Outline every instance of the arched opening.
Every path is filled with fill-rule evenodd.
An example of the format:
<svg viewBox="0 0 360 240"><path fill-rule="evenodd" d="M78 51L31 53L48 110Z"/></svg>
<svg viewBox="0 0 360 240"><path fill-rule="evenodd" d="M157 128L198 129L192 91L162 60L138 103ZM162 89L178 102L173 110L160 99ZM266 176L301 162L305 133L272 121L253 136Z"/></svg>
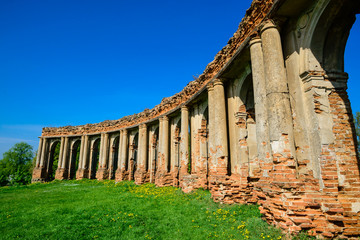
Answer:
<svg viewBox="0 0 360 240"><path fill-rule="evenodd" d="M91 179L95 179L96 177L96 173L98 169L99 161L99 153L100 145L101 141L100 138L97 138L97 139L93 141L91 148L90 161L90 171L89 178Z"/></svg>
<svg viewBox="0 0 360 240"><path fill-rule="evenodd" d="M134 174L136 171L137 167L138 149L138 133L137 131L133 137L130 147L130 151L129 168L129 180L133 180L134 178Z"/></svg>
<svg viewBox="0 0 360 240"><path fill-rule="evenodd" d="M48 170L47 181L51 181L55 179L56 169L57 171L59 161L60 147L60 141L57 141L53 142L50 148L50 153L48 166Z"/></svg>
<svg viewBox="0 0 360 240"><path fill-rule="evenodd" d="M79 140L75 140L72 144L71 148L69 170L69 179L74 179L76 176L76 172L78 168L79 163L80 147L81 141Z"/></svg>

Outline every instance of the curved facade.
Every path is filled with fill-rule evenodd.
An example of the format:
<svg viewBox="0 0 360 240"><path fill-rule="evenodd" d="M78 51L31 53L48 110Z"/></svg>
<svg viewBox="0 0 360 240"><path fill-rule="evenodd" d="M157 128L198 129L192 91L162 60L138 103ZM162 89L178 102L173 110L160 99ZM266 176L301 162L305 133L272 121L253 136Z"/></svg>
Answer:
<svg viewBox="0 0 360 240"><path fill-rule="evenodd" d="M40 140L36 164L33 174L33 181L47 181L52 174L55 148L60 145L59 158L55 179L85 178L98 179L134 180L138 184L152 182L159 186L177 186L188 192L197 188L210 189L214 200L229 203L258 203L265 218L270 222L292 232L307 230L312 234L330 238L338 236L348 238L360 236L360 189L359 158L356 151L356 140L350 103L346 93L348 76L344 71L343 55L348 35L360 7L359 1L353 0L269 0L259 1L255 0L247 12L237 31L224 48L218 53L199 78L189 84L180 93L165 99L153 109L117 120L71 127L44 128Z"/></svg>

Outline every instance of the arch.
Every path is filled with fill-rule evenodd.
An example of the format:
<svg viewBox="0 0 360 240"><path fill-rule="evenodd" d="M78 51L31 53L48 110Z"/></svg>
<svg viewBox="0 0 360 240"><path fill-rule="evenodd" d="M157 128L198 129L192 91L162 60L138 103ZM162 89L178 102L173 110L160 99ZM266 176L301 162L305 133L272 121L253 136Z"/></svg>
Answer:
<svg viewBox="0 0 360 240"><path fill-rule="evenodd" d="M54 140L50 145L49 157L47 169L47 177L46 181L51 181L55 179L56 169L57 171L58 166L60 151L60 141L58 140Z"/></svg>
<svg viewBox="0 0 360 240"><path fill-rule="evenodd" d="M80 139L74 139L72 142L70 150L69 170L69 179L74 179L76 176L76 172L78 168L79 164L80 149L81 141Z"/></svg>
<svg viewBox="0 0 360 240"><path fill-rule="evenodd" d="M98 137L92 140L90 156L89 178L91 179L95 179L96 177L96 173L98 169L99 161L99 151L100 149L101 139L102 138Z"/></svg>
<svg viewBox="0 0 360 240"><path fill-rule="evenodd" d="M316 71L326 72L328 74L343 72L344 70L344 53L346 44L350 31L356 19L356 14L360 12L360 3L355 1L347 0L342 1L330 0L318 1L315 6L298 19L299 34L303 33L302 39L300 51L300 57L301 61L300 66L300 73Z"/></svg>

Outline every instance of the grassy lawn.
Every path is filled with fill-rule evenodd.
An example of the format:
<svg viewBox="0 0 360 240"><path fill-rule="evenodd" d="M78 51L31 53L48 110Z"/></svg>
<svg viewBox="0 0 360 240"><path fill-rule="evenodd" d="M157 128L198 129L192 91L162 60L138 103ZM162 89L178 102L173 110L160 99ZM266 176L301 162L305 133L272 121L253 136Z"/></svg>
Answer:
<svg viewBox="0 0 360 240"><path fill-rule="evenodd" d="M279 239L284 238L278 229L272 227L262 220L257 206L237 205L228 206L215 203L210 199L210 194L206 191L199 190L191 194L184 194L179 189L171 187L157 188L152 183L138 186L131 182L123 182L116 184L112 181L81 180L83 181L59 181L43 184L35 184L19 187L0 187L0 239L144 239Z"/></svg>

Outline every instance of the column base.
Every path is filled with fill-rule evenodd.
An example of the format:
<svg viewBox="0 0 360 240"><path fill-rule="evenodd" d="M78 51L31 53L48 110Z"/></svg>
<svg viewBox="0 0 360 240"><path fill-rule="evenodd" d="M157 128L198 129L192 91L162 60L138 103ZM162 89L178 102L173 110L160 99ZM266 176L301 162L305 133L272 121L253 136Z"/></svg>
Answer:
<svg viewBox="0 0 360 240"><path fill-rule="evenodd" d="M63 168L59 168L61 169L57 169L55 176L55 179L60 180L62 180L67 179L68 175L68 170Z"/></svg>
<svg viewBox="0 0 360 240"><path fill-rule="evenodd" d="M158 187L169 186L173 186L173 173L171 172L163 171L159 171L156 173L155 180L155 185L160 186Z"/></svg>
<svg viewBox="0 0 360 240"><path fill-rule="evenodd" d="M110 179L115 179L116 175L116 173L114 169L112 167L109 171L109 179L112 180Z"/></svg>
<svg viewBox="0 0 360 240"><path fill-rule="evenodd" d="M134 180L134 174L136 170L137 166L136 167L136 162L134 160L130 160L129 166L128 170L129 168L128 175L128 180L130 181Z"/></svg>
<svg viewBox="0 0 360 240"><path fill-rule="evenodd" d="M142 168L138 168L134 175L135 184L138 184L139 185L144 183L145 181L146 175L146 171Z"/></svg>
<svg viewBox="0 0 360 240"><path fill-rule="evenodd" d="M79 169L76 173L76 179L78 180L86 178L88 178L88 176L89 170L87 169Z"/></svg>
<svg viewBox="0 0 360 240"><path fill-rule="evenodd" d="M34 168L32 176L32 181L30 182L45 182L46 180L47 175L46 173L46 169L44 168L36 167L38 168Z"/></svg>
<svg viewBox="0 0 360 240"><path fill-rule="evenodd" d="M99 180L104 180L109 178L109 173L107 169L105 168L102 168L98 169L98 170L96 174L96 179Z"/></svg>
<svg viewBox="0 0 360 240"><path fill-rule="evenodd" d="M173 169L171 176L172 175L173 182L172 186L177 187L179 187L179 182L180 184L179 178L180 180L179 175L179 169L178 167L174 167L174 171Z"/></svg>

